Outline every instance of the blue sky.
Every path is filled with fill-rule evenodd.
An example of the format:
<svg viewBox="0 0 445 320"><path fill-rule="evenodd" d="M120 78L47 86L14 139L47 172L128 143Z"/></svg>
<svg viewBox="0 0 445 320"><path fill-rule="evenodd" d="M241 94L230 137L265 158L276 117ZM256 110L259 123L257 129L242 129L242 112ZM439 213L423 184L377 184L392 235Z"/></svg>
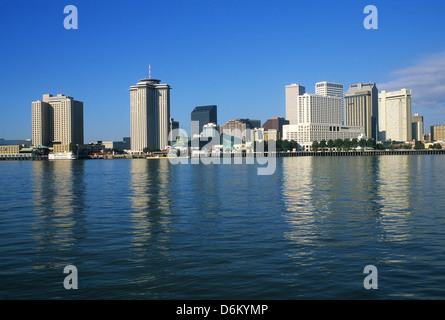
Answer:
<svg viewBox="0 0 445 320"><path fill-rule="evenodd" d="M445 1L352 0L322 1L276 0L272 1L228 0L149 1L145 0L108 1L76 0L0 0L0 137L8 139L31 138L31 101L41 99L43 93L66 94L84 102L85 143L100 140L118 140L130 135L129 87L148 75L148 65L151 64L151 76L171 85L171 114L186 130L190 129L190 113L196 105L218 104L218 118L220 125L232 118L247 118L264 120L276 116L285 116L285 84L298 83L305 86L308 92L314 92L315 82L328 81L343 83L346 91L350 84L361 82L376 82L379 89L399 89L406 87L413 91L413 111L423 115L427 132L432 124L445 124ZM378 8L378 30L367 30L363 27L364 7L371 4ZM62 26L66 15L62 12L66 5L75 5L78 10L78 30L67 30Z"/></svg>

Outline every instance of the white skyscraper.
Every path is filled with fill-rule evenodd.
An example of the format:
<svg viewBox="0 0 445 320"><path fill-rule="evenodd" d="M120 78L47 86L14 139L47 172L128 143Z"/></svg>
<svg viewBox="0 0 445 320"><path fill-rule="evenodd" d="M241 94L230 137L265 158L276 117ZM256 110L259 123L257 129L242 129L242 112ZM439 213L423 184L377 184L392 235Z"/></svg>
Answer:
<svg viewBox="0 0 445 320"><path fill-rule="evenodd" d="M384 141L389 140L401 142L411 141L412 139L411 101L411 90L406 89L402 89L399 91L390 92L383 90L379 95L379 122L380 140Z"/></svg>
<svg viewBox="0 0 445 320"><path fill-rule="evenodd" d="M343 93L343 85L324 82L317 83L316 90L319 94L299 93L297 83L286 87L286 119L290 121L290 125L283 125L283 139L297 141L303 149L309 150L313 141L328 140L351 138L358 138L363 128L357 126L353 127L349 127L343 126L343 98L340 92Z"/></svg>
<svg viewBox="0 0 445 320"><path fill-rule="evenodd" d="M159 80L150 77L141 80L135 85L130 87L131 136L131 150L135 152L142 152L144 148L159 149L163 149L168 146L168 138L170 122L170 86L166 84L161 84Z"/></svg>
<svg viewBox="0 0 445 320"><path fill-rule="evenodd" d="M329 96L335 96L343 98L343 84L335 83L325 81L316 83L315 88L315 93L316 95Z"/></svg>

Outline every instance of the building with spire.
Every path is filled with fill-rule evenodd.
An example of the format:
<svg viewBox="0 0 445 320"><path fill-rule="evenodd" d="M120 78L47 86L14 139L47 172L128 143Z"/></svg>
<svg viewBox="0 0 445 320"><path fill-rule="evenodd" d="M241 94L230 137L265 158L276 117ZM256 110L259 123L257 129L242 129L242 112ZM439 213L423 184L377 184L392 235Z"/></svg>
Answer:
<svg viewBox="0 0 445 320"><path fill-rule="evenodd" d="M149 67L149 77L141 80L135 85L130 87L130 110L131 132L131 152L142 152L144 148L157 149L165 149L168 145L168 136L170 128L170 86L167 84L161 84L161 80L151 78L151 67Z"/></svg>

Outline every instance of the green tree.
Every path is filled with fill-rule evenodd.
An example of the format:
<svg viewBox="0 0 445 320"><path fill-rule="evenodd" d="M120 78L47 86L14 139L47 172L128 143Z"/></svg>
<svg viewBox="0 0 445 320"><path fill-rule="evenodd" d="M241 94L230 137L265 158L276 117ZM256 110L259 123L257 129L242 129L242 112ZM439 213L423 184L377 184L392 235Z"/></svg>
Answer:
<svg viewBox="0 0 445 320"><path fill-rule="evenodd" d="M327 143L327 147L330 149L332 149L334 146L334 141L331 139L329 139Z"/></svg>
<svg viewBox="0 0 445 320"><path fill-rule="evenodd" d="M420 141L416 141L414 148L416 150L420 150L425 149L425 145Z"/></svg>
<svg viewBox="0 0 445 320"><path fill-rule="evenodd" d="M315 151L320 147L318 141L313 141L312 144L312 151Z"/></svg>
<svg viewBox="0 0 445 320"><path fill-rule="evenodd" d="M279 152L283 151L282 146L282 141L281 139L277 139L276 142L276 151Z"/></svg>
<svg viewBox="0 0 445 320"><path fill-rule="evenodd" d="M289 145L290 145L288 140L283 140L281 144L282 151L286 151L289 150Z"/></svg>
<svg viewBox="0 0 445 320"><path fill-rule="evenodd" d="M367 138L367 144L366 146L370 148L375 148L376 144L375 140L373 138L369 138L368 140Z"/></svg>
<svg viewBox="0 0 445 320"><path fill-rule="evenodd" d="M351 148L351 143L350 139L346 138L343 141L343 147L345 150L349 150L350 146Z"/></svg>
<svg viewBox="0 0 445 320"><path fill-rule="evenodd" d="M324 149L325 147L326 149L327 143L326 145L326 140L324 139L322 139L319 143L320 148Z"/></svg>
<svg viewBox="0 0 445 320"><path fill-rule="evenodd" d="M362 138L363 139L360 139L358 143L360 147L365 148L367 145L367 140Z"/></svg>
<svg viewBox="0 0 445 320"><path fill-rule="evenodd" d="M358 147L358 140L357 138L353 138L351 141L351 147L355 149L356 148Z"/></svg>
<svg viewBox="0 0 445 320"><path fill-rule="evenodd" d="M294 149L297 150L298 150L298 144L295 140L291 140L289 144L289 150L293 151Z"/></svg>
<svg viewBox="0 0 445 320"><path fill-rule="evenodd" d="M334 141L334 145L337 149L341 149L343 146L343 140L339 138Z"/></svg>

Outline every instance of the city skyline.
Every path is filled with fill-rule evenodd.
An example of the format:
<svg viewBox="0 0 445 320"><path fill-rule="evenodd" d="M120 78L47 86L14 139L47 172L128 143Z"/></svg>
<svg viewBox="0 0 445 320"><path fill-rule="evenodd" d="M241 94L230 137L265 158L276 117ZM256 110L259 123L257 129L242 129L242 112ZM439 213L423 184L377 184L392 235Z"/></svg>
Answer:
<svg viewBox="0 0 445 320"><path fill-rule="evenodd" d="M31 139L31 113L29 102L47 92L60 92L84 101L85 143L101 140L117 140L130 135L130 106L127 88L148 75L148 64L152 65L152 74L172 86L171 99L171 115L187 132L190 127L190 112L198 105L218 105L220 124L234 118L254 118L263 120L285 116L285 97L282 87L295 82L306 84L328 81L343 84L344 92L352 83L375 82L380 90L398 90L405 88L412 90L412 113L418 113L424 116L426 132L433 125L445 123L444 101L445 95L440 87L445 68L445 45L430 39L439 37L445 4L426 0L420 8L412 1L407 1L403 7L396 3L374 2L379 11L379 30L366 30L363 26L365 1L337 4L321 1L317 3L296 3L287 1L269 2L231 2L195 1L185 4L174 0L154 4L153 11L141 1L129 1L147 10L137 10L127 2L114 4L99 2L73 1L79 11L79 30L67 30L63 28L63 8L67 4L49 0L46 4L8 1L0 5L1 42L8 44L8 50L2 51L1 103L4 117L0 121L0 137L7 139ZM137 31L148 20L161 27L145 39L141 39ZM320 41L319 37L325 32L326 26L335 31L331 39ZM355 46L345 49L344 40L353 38ZM18 88L23 79L28 79L26 89ZM422 20L422 24L410 25L417 17ZM70 70L70 76L60 72L61 68ZM34 20L34 15L44 15L45 19Z"/></svg>

